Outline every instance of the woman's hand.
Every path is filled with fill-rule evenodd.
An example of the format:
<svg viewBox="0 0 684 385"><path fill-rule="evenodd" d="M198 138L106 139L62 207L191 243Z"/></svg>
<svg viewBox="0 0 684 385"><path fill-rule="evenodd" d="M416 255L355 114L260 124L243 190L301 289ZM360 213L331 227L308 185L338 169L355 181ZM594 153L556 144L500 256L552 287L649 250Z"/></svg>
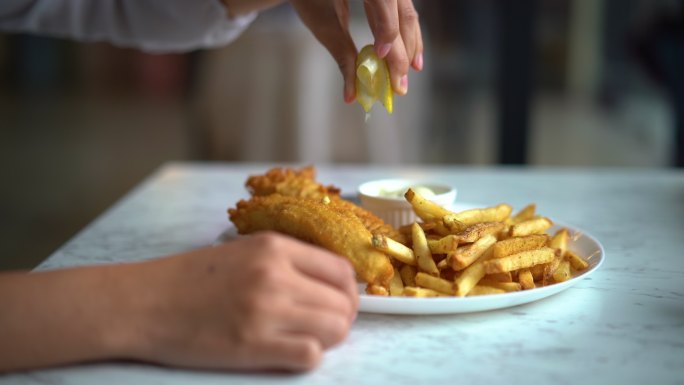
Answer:
<svg viewBox="0 0 684 385"><path fill-rule="evenodd" d="M358 299L353 269L347 260L321 249L275 233L264 233L223 244L146 262L114 265L100 265L27 274L22 272L0 273L0 372L113 359L134 359L181 367L248 370L265 369L306 370L318 365L324 350L340 342L346 337L356 314Z"/></svg>
<svg viewBox="0 0 684 385"><path fill-rule="evenodd" d="M408 71L410 66L419 71L423 69L423 44L418 15L411 0L364 0L364 7L368 22L375 39L374 45L376 53L380 58L386 58L390 72L392 86L395 92L404 96L408 89ZM344 100L348 103L355 101L355 64L357 49L349 32L349 9L348 0L289 0L303 22L321 43L326 47L340 67L344 80ZM237 16L245 13L266 9L279 4L283 0L222 0L227 6L231 16Z"/></svg>
<svg viewBox="0 0 684 385"><path fill-rule="evenodd" d="M418 16L411 0L364 0L364 7L371 30L375 38L374 48L379 58L386 58L390 72L392 87L397 94L404 95L408 90L408 75L409 65L419 72L423 67L423 45ZM348 29L349 9L347 0L336 0L316 1L306 0L290 0L303 22L329 51L340 67L344 80L344 100L349 103L355 100L355 64L357 50Z"/></svg>
<svg viewBox="0 0 684 385"><path fill-rule="evenodd" d="M142 264L130 274L144 284L135 295L140 297L138 303L143 335L131 336L144 343L136 345L134 355L141 359L177 366L225 369L273 369L304 370L314 368L321 359L323 351L341 342L346 336L355 317L358 298L353 269L345 259L321 249L275 233L264 233L232 242Z"/></svg>

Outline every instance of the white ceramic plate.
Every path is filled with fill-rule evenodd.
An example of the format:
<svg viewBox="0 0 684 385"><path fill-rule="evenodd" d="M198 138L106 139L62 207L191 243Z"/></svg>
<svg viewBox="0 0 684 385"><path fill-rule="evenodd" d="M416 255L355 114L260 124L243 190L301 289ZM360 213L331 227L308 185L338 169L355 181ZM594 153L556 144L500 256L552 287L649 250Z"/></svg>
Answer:
<svg viewBox="0 0 684 385"><path fill-rule="evenodd" d="M579 273L568 281L530 290L502 294L471 297L449 297L427 298L395 297L376 296L364 294L365 284L359 284L360 300L359 311L369 313L396 314L451 314L475 312L499 309L532 302L554 295L571 287L597 270L605 259L605 250L598 240L589 234L574 226L555 221L555 226L550 229L550 233L564 227L570 230L569 248L580 255L588 258L589 268ZM234 225L230 227L217 237L216 243L224 242L238 236ZM486 207L486 205L465 203L457 203L450 207L454 212L477 207Z"/></svg>
<svg viewBox="0 0 684 385"><path fill-rule="evenodd" d="M359 311L370 313L395 314L447 314L466 313L499 309L532 302L554 295L571 287L597 270L605 258L605 250L598 240L589 234L574 226L554 221L555 225L548 231L552 233L561 228L569 228L570 234L569 249L584 257L588 257L589 267L568 281L530 290L502 294L471 297L447 297L427 298L393 297L376 296L364 294L365 284L359 284L360 298ZM486 205L479 205L459 203L453 206L453 211L458 211L478 207L486 207Z"/></svg>

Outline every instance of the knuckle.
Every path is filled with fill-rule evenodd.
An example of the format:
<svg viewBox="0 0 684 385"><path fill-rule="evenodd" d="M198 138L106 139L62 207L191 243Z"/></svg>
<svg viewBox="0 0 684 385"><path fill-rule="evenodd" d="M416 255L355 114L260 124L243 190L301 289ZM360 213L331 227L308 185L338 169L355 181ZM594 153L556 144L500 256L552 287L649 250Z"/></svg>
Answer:
<svg viewBox="0 0 684 385"><path fill-rule="evenodd" d="M253 238L257 245L267 251L275 251L279 249L282 245L283 241L283 237L277 233L271 231L267 231L256 234Z"/></svg>
<svg viewBox="0 0 684 385"><path fill-rule="evenodd" d="M398 26L394 25L396 24L392 24L387 26L385 31L380 33L383 37L384 35L385 40L389 42L393 42L396 40L399 35L399 31Z"/></svg>
<svg viewBox="0 0 684 385"><path fill-rule="evenodd" d="M269 266L279 266L281 269L286 262L287 264L287 256L288 244L292 241L287 237L281 234L274 232L265 232L257 234L254 238L254 251L252 258L256 265L263 263Z"/></svg>
<svg viewBox="0 0 684 385"><path fill-rule="evenodd" d="M268 291L273 288L277 288L281 284L283 277L282 269L281 271L276 264L271 263L271 261L264 260L255 262L251 271L251 280L254 288Z"/></svg>
<svg viewBox="0 0 684 385"><path fill-rule="evenodd" d="M419 21L419 15L418 13L412 5L408 4L403 7L404 8L400 12L403 22L410 24L418 23Z"/></svg>
<svg viewBox="0 0 684 385"><path fill-rule="evenodd" d="M376 32L380 36L377 36L388 42L391 42L395 40L399 33L399 28L397 24L391 21L387 20L381 20L376 22L375 26Z"/></svg>
<svg viewBox="0 0 684 385"><path fill-rule="evenodd" d="M398 74L402 76L407 74L409 69L409 63L408 59L406 55L401 55L397 57L392 61L392 67L396 72Z"/></svg>

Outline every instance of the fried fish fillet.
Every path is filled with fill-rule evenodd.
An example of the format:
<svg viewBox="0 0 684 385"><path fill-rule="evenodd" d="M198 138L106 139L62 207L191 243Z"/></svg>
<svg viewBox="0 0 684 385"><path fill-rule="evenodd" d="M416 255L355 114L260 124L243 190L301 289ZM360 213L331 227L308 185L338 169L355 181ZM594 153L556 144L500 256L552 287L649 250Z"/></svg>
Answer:
<svg viewBox="0 0 684 385"><path fill-rule="evenodd" d="M262 196L254 196L249 201L241 200L235 209L229 209L229 216L240 234L249 234L257 231L270 230L281 232L322 247L349 259L361 279L370 284L387 286L393 274L393 268L389 258L371 245L371 234L359 218L352 213L338 210L320 200L304 199L276 194Z"/></svg>
<svg viewBox="0 0 684 385"><path fill-rule="evenodd" d="M253 196L267 196L275 193L288 196L319 201L327 196L331 202L330 207L341 212L350 212L360 219L363 224L371 233L384 235L405 244L406 240L405 235L372 213L340 197L340 189L331 185L325 186L315 181L315 167L309 166L298 170L287 168L273 168L263 175L250 176L245 185Z"/></svg>
<svg viewBox="0 0 684 385"><path fill-rule="evenodd" d="M250 176L245 184L247 188L253 196L264 196L276 193L287 196L313 199L318 200L326 196L332 197L340 195L340 189L334 186L324 186L320 184L315 180L316 172L314 166L308 166L297 170L290 168L272 168L263 175L258 175Z"/></svg>

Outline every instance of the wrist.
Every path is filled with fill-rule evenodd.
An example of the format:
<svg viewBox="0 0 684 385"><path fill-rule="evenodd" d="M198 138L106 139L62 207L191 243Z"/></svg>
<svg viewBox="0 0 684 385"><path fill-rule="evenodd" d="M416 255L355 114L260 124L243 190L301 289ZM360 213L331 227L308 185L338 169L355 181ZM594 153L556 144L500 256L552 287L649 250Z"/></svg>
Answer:
<svg viewBox="0 0 684 385"><path fill-rule="evenodd" d="M103 295L102 302L104 306L100 313L101 317L100 328L98 335L103 351L111 358L146 359L150 344L150 332L153 328L150 313L150 297L155 293L150 293L144 285L145 279L143 270L143 264L126 264L128 265L108 266L101 282L103 286L100 291Z"/></svg>

